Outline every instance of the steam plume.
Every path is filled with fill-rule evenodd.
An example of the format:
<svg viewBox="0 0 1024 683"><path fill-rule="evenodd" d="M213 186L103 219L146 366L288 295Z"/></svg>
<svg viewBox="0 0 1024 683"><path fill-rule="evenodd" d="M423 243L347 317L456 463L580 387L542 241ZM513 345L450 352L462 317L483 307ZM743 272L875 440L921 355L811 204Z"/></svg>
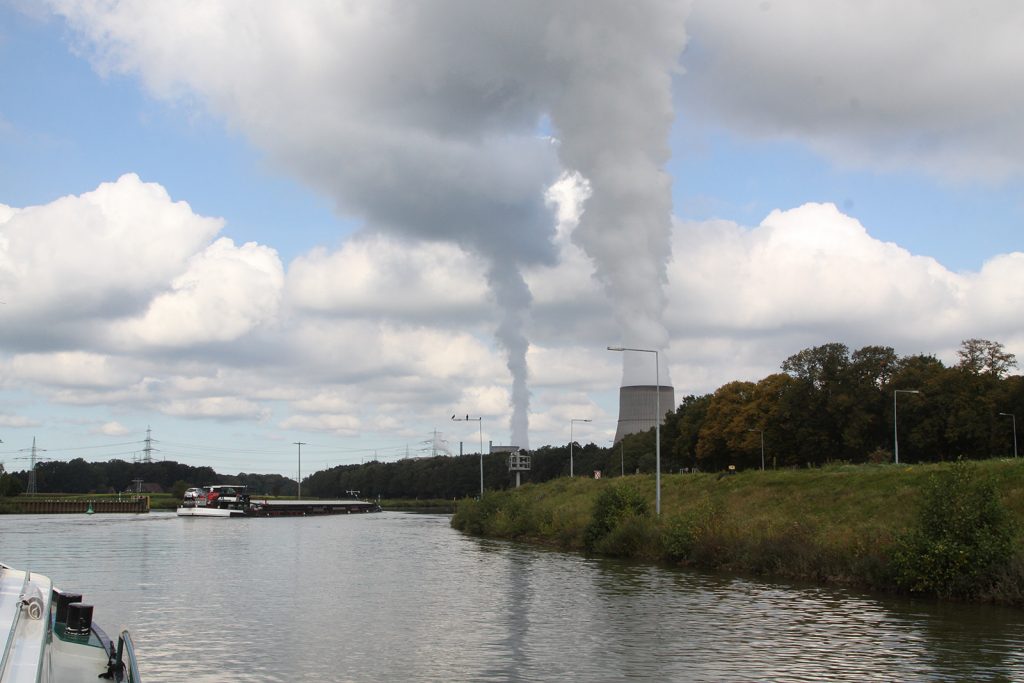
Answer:
<svg viewBox="0 0 1024 683"><path fill-rule="evenodd" d="M116 3L53 0L54 11L66 17L99 70L136 74L156 97L200 102L267 152L270 160L330 197L344 214L362 219L367 230L382 230L419 239L453 241L483 256L488 262L488 280L502 315L496 334L512 374L512 435L515 445L526 446L529 402L525 325L531 298L520 271L527 266L554 262L554 222L543 195L562 171L550 144L538 134L539 122L548 114L559 132L562 165L585 175L593 191L575 238L594 260L596 273L610 297L626 343L665 346L668 338L662 323L670 209L668 177L660 170L668 156L667 135L671 120L671 72L684 41L684 12L676 0L519 0L440 0L427 4L384 0L319 3L242 3L208 0L198 16L191 5L124 0Z"/></svg>
<svg viewBox="0 0 1024 683"><path fill-rule="evenodd" d="M670 155L668 140L672 121L671 78L685 41L685 7L678 2L653 0L641 3L586 3L587 11L556 16L556 31L563 36L565 73L561 98L554 100L551 114L561 138L560 155L564 165L580 172L590 183L591 193L573 238L594 261L596 275L611 300L625 346L665 350L669 338L662 318L666 303L664 288L670 251L671 208L670 179L662 169ZM650 359L638 354L624 354L624 384L650 384ZM663 384L670 384L664 361L660 362Z"/></svg>

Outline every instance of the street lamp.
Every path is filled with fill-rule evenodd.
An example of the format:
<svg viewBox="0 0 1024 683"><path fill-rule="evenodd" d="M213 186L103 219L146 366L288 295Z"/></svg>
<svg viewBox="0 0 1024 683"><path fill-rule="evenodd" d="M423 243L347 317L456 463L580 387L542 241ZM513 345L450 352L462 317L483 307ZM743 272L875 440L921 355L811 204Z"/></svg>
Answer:
<svg viewBox="0 0 1024 683"><path fill-rule="evenodd" d="M765 469L764 444L764 431L761 429L754 429L750 428L746 431L753 432L760 432L761 452L761 470L764 471Z"/></svg>
<svg viewBox="0 0 1024 683"><path fill-rule="evenodd" d="M298 481L297 496L297 500L301 500L301 445L308 445L304 442L293 442L298 448Z"/></svg>
<svg viewBox="0 0 1024 683"><path fill-rule="evenodd" d="M591 419L580 419L574 418L570 420L570 475L571 479L574 475L573 466L573 424L576 422L591 422Z"/></svg>
<svg viewBox="0 0 1024 683"><path fill-rule="evenodd" d="M1002 412L998 414L1001 416L1008 416L1012 418L1013 431L1014 453L1014 458L1018 457L1017 444L1017 440L1015 422L1015 414L1005 413Z"/></svg>
<svg viewBox="0 0 1024 683"><path fill-rule="evenodd" d="M611 351L626 352L630 351L635 352L645 352L654 354L656 362L656 475L656 515L660 516L661 504L660 469L660 424L662 417L660 410L660 380L659 357L658 351L654 349L648 349L632 348L617 346L608 346L607 350Z"/></svg>
<svg viewBox="0 0 1024 683"><path fill-rule="evenodd" d="M624 440L620 440L620 476L624 476ZM611 455L611 449L613 449L615 443L614 439L610 439L609 442L611 444L609 448Z"/></svg>
<svg viewBox="0 0 1024 683"><path fill-rule="evenodd" d="M899 464L898 437L897 424L896 401L896 395L899 393L918 394L922 393L918 390L902 390L896 389L894 392L894 455L895 463Z"/></svg>
<svg viewBox="0 0 1024 683"><path fill-rule="evenodd" d="M484 490L483 456L482 435L482 416L474 418L470 418L467 414L464 418L460 418L455 415L450 418L454 421L478 421L479 425L480 443L480 497L482 501Z"/></svg>

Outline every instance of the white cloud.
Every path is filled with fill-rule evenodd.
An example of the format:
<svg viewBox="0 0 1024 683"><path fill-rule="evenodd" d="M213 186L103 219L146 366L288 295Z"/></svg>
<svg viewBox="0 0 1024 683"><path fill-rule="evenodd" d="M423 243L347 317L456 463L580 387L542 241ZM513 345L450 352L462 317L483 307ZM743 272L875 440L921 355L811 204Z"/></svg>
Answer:
<svg viewBox="0 0 1024 683"><path fill-rule="evenodd" d="M132 369L133 362L128 359L81 351L69 351L56 353L18 354L10 359L5 372L6 377L16 382L41 384L53 387L70 387L100 389L106 389L123 386L139 379L138 371Z"/></svg>
<svg viewBox="0 0 1024 683"><path fill-rule="evenodd" d="M750 231L725 223L683 224L677 238L679 247L671 278L674 287L681 287L674 314L684 316L691 329L767 330L826 323L836 327L854 329L871 321L896 321L915 326L925 316L930 327L935 325L934 313L960 298L966 283L933 259L913 255L894 244L877 241L854 219L844 215L832 204L809 204L787 211L773 211L756 229Z"/></svg>
<svg viewBox="0 0 1024 683"><path fill-rule="evenodd" d="M296 259L289 266L288 287L291 303L297 307L339 315L379 318L395 316L407 319L445 317L469 313L477 319L486 303L486 284L481 274L483 263L455 245L435 243L413 243L382 235L369 235L350 240L333 253L320 248Z"/></svg>
<svg viewBox="0 0 1024 683"><path fill-rule="evenodd" d="M223 342L235 340L258 326L275 318L280 301L284 280L283 268L274 250L254 243L237 247L228 238L221 238L188 260L187 270L170 282L170 291L157 295L142 316L131 320L121 321L112 328L112 343L130 346L136 344L179 347L210 342Z"/></svg>
<svg viewBox="0 0 1024 683"><path fill-rule="evenodd" d="M10 415L0 414L0 426L11 428L22 428L37 427L41 425L41 421L23 416Z"/></svg>
<svg viewBox="0 0 1024 683"><path fill-rule="evenodd" d="M755 135L802 140L840 162L878 168L910 168L948 179L997 179L1024 171L1024 91L1018 85L1024 78L1024 52L1018 48L1024 25L1024 6L1013 0L967 3L956 0L908 0L897 5L836 0L796 2L697 0L687 25L695 40L683 60L687 75L677 80L679 100L686 111L702 113L708 121Z"/></svg>
<svg viewBox="0 0 1024 683"><path fill-rule="evenodd" d="M119 422L115 421L111 421L103 424L95 430L96 433L108 436L123 436L131 433L131 430L130 430Z"/></svg>
<svg viewBox="0 0 1024 683"><path fill-rule="evenodd" d="M142 182L135 174L126 174L114 182L101 184L96 190L77 196L66 196L45 205L6 211L6 220L0 220L0 288L5 294L6 312L29 324L44 318L72 336L83 337L76 329L81 319L106 319L139 311L165 282L183 272L190 257L207 244L222 226L222 220L197 216L185 202L173 202L161 185ZM33 330L4 325L0 337L32 336Z"/></svg>
<svg viewBox="0 0 1024 683"><path fill-rule="evenodd" d="M177 399L168 401L160 406L160 410L170 416L193 418L199 417L204 418L232 419L266 421L269 417L272 411L256 402L234 396L212 396L196 399Z"/></svg>
<svg viewBox="0 0 1024 683"><path fill-rule="evenodd" d="M336 414L320 414L316 415L294 415L281 421L278 427L285 429L315 432L327 432L345 436L351 436L358 435L360 431L360 421L357 416Z"/></svg>
<svg viewBox="0 0 1024 683"><path fill-rule="evenodd" d="M860 223L828 204L809 204L786 211L774 211L756 228L745 228L725 221L677 224L674 262L670 265L670 325L674 337L672 356L689 384L707 392L730 378L732 368L748 379L774 370L785 357L809 346L837 340L851 345L886 344L904 353L929 352L958 347L960 340L976 336L1001 341L1014 353L1024 351L1012 311L1021 311L1021 280L1024 276L1024 254L1016 253L994 258L978 273L953 273L931 258L913 255L897 245L874 239ZM718 372L709 372L704 363L722 364Z"/></svg>

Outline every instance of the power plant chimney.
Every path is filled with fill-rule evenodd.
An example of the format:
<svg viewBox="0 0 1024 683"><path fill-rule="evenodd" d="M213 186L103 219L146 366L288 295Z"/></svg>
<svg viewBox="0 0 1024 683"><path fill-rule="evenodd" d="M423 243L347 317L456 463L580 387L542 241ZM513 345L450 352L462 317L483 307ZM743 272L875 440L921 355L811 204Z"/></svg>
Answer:
<svg viewBox="0 0 1024 683"><path fill-rule="evenodd" d="M660 385L660 402L658 399L658 385L634 385L620 387L619 417L614 442L617 443L627 435L646 431L655 427L658 420L664 421L665 413L675 410L674 390L672 386Z"/></svg>

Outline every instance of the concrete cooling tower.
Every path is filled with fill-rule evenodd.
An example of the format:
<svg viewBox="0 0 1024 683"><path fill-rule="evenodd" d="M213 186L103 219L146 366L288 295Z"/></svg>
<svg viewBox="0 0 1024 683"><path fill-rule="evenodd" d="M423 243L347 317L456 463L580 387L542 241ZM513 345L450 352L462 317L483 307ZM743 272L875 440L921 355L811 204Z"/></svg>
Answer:
<svg viewBox="0 0 1024 683"><path fill-rule="evenodd" d="M618 443L621 439L630 434L646 431L654 427L659 418L663 421L665 413L675 409L674 390L672 386L660 386L660 416L659 414L658 387L654 385L638 385L620 387L620 406L618 422L614 442Z"/></svg>

